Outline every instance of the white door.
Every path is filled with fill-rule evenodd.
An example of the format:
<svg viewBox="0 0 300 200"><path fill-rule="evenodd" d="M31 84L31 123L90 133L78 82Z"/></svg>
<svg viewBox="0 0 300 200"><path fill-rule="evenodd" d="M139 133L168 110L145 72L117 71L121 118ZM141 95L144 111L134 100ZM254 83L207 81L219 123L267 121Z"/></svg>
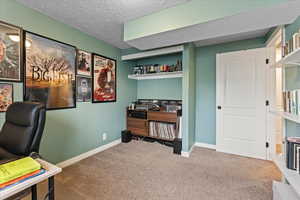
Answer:
<svg viewBox="0 0 300 200"><path fill-rule="evenodd" d="M266 111L266 78L267 66L266 61L268 53L269 53L267 48L257 49L226 53L217 55L217 128L216 146L218 151L250 157L262 159L266 159L267 152L266 143L267 124Z"/></svg>

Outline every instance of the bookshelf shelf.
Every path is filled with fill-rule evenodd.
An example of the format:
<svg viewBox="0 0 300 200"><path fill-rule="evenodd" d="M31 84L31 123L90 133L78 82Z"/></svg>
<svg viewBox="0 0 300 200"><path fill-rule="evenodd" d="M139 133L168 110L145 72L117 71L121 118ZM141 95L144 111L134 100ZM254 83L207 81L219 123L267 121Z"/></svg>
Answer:
<svg viewBox="0 0 300 200"><path fill-rule="evenodd" d="M270 113L281 116L282 117L285 119L298 123L300 123L300 116L296 115L281 111L270 111Z"/></svg>
<svg viewBox="0 0 300 200"><path fill-rule="evenodd" d="M300 66L300 48L297 49L277 62L273 65L271 66L277 68L291 67L296 66Z"/></svg>
<svg viewBox="0 0 300 200"><path fill-rule="evenodd" d="M284 157L281 155L278 155L274 156L273 160L276 165L279 169L284 177L300 198L300 174L298 174L295 170L291 170L286 167L286 165Z"/></svg>
<svg viewBox="0 0 300 200"><path fill-rule="evenodd" d="M168 72L158 73L150 74L134 75L128 75L128 77L129 79L140 80L158 79L162 79L175 78L182 78L183 76L183 72L181 71L179 72Z"/></svg>

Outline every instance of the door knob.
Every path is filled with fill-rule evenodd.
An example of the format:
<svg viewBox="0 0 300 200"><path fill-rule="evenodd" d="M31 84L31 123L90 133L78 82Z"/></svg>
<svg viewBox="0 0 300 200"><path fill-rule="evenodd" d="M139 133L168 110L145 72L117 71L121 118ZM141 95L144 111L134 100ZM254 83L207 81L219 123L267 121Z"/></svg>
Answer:
<svg viewBox="0 0 300 200"><path fill-rule="evenodd" d="M220 110L223 108L220 106L218 106L217 109Z"/></svg>

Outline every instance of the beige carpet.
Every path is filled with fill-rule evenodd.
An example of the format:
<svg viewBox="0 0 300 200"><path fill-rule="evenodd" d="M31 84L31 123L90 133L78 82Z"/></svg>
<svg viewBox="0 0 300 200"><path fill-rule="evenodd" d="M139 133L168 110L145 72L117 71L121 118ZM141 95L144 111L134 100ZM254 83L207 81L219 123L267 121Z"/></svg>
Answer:
<svg viewBox="0 0 300 200"><path fill-rule="evenodd" d="M190 158L185 158L172 154L172 149L156 143L150 143L135 141L128 144L122 144L93 156L63 170L63 173L56 177L56 199L61 200L174 200L272 200L272 180L280 180L280 173L274 165L270 162L225 154L202 148L195 148ZM46 189L46 184L44 183L39 186L39 191L40 199L42 199L41 194Z"/></svg>

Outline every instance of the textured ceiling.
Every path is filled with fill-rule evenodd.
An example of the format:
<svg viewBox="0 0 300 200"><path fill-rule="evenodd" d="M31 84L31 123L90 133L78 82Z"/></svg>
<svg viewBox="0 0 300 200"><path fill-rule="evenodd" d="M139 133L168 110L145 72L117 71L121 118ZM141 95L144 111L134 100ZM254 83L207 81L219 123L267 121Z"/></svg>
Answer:
<svg viewBox="0 0 300 200"><path fill-rule="evenodd" d="M97 38L122 49L130 47L123 41L123 26L124 22L156 12L166 8L172 7L180 3L184 3L190 0L16 0L26 6L37 10L57 20L74 27Z"/></svg>

